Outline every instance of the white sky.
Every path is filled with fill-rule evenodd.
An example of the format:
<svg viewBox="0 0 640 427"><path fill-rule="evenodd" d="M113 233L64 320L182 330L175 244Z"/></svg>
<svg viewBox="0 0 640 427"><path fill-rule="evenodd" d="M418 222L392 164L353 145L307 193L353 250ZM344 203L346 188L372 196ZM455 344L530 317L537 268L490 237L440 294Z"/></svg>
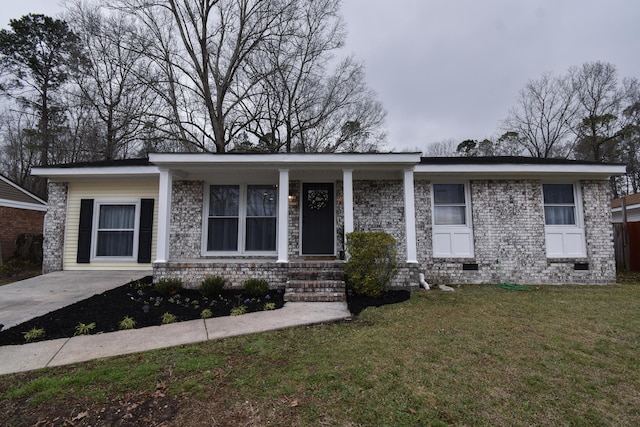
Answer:
<svg viewBox="0 0 640 427"><path fill-rule="evenodd" d="M446 140L482 139L499 135L499 124L515 101L516 95L528 80L538 78L546 70L562 75L570 66L598 60L612 63L617 67L620 77L640 77L640 0L343 0L342 12L349 30L346 50L365 62L368 83L377 93L388 113L387 120L389 148L422 150L431 142ZM42 13L55 16L62 11L58 0L0 0L0 27L7 27L9 19L18 18L27 13Z"/></svg>

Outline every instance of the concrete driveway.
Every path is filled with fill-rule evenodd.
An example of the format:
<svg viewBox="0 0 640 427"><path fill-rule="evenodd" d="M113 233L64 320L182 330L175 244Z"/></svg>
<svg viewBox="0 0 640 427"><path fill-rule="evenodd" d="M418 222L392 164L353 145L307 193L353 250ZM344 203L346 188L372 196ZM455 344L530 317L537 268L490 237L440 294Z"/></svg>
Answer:
<svg viewBox="0 0 640 427"><path fill-rule="evenodd" d="M6 285L0 287L0 324L4 325L3 329L7 329L18 324L81 300L146 276L151 275L151 271L61 271L39 276Z"/></svg>

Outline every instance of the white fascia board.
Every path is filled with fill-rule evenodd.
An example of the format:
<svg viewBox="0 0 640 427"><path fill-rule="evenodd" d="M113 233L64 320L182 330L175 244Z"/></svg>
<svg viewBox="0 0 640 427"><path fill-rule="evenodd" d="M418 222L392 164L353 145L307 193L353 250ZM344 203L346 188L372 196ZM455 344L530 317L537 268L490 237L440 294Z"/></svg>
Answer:
<svg viewBox="0 0 640 427"><path fill-rule="evenodd" d="M627 211L636 210L640 209L640 204L633 204L631 205L627 205L626 208ZM614 212L621 212L622 210L622 206L617 206L619 207L615 207L611 208L611 211Z"/></svg>
<svg viewBox="0 0 640 427"><path fill-rule="evenodd" d="M376 153L366 154L344 153L299 153L289 154L285 153L277 154L172 154L152 154L149 157L150 162L156 165L172 168L176 167L188 168L189 166L224 165L248 165L260 167L287 167L317 165L341 167L347 165L362 166L381 165L393 165L414 166L420 162L421 153Z"/></svg>
<svg viewBox="0 0 640 427"><path fill-rule="evenodd" d="M103 177L123 177L152 176L159 175L159 169L155 166L107 166L103 167L88 167L66 168L32 168L31 175L42 176L57 179L64 178Z"/></svg>
<svg viewBox="0 0 640 427"><path fill-rule="evenodd" d="M11 200L4 199L0 199L0 206L10 208L41 211L47 211L48 208L46 204L44 205L23 202L19 202Z"/></svg>
<svg viewBox="0 0 640 427"><path fill-rule="evenodd" d="M577 176L606 178L613 175L622 175L626 173L626 165L605 165L563 164L456 164L437 165L421 164L416 166L415 173L425 175L445 175L470 176L486 178L494 178L502 176L513 178L516 177L527 177L572 176Z"/></svg>

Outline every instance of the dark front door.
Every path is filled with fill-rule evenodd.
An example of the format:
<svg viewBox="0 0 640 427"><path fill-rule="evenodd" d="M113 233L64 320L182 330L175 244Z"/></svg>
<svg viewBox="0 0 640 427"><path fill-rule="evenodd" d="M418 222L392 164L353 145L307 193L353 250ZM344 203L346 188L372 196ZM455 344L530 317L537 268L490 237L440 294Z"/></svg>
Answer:
<svg viewBox="0 0 640 427"><path fill-rule="evenodd" d="M334 188L333 183L303 183L302 204L302 251L303 255L335 255L335 248L334 209Z"/></svg>

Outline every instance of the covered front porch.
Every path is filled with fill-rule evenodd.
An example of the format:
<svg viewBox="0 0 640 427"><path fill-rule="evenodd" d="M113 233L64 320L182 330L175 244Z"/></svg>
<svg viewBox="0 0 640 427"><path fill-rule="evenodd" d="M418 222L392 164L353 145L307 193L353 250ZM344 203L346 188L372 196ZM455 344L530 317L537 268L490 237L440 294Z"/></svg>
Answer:
<svg viewBox="0 0 640 427"><path fill-rule="evenodd" d="M196 286L206 275L219 275L228 279L233 286L241 286L243 281L252 277L266 278L274 287L311 282L296 278L298 270L317 271L314 283L301 284L304 294L313 288L327 294L344 294L344 284L326 283L327 271L340 268L344 253L344 235L355 230L388 232L397 239L400 273L393 287L417 286L417 267L414 182L413 170L420 154L377 154L352 156L344 154L228 154L222 155L152 154L150 159L160 170L158 203L157 252L153 265L154 277L181 277L187 286Z"/></svg>

